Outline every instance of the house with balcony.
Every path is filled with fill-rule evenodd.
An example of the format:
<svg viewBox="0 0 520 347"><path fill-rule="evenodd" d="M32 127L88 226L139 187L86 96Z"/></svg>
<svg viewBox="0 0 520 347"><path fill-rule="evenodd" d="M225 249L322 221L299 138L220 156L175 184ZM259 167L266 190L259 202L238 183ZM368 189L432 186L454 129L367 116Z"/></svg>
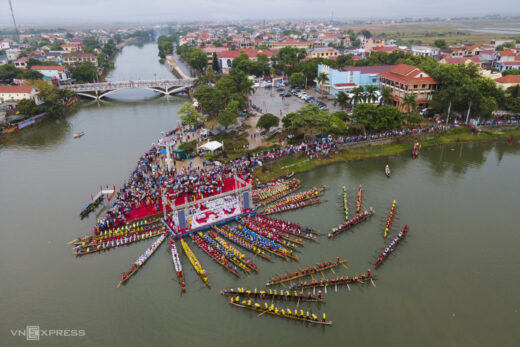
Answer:
<svg viewBox="0 0 520 347"><path fill-rule="evenodd" d="M418 67L405 64L399 64L392 66L384 72L380 74L380 89L387 88L391 89L394 102L394 105L402 111L408 111L404 105L403 107L403 102L407 95L411 94L415 95L418 108L427 108L432 98L433 92L438 89L439 83L424 71Z"/></svg>
<svg viewBox="0 0 520 347"><path fill-rule="evenodd" d="M314 58L326 58L331 59L332 57L336 57L340 54L339 53L336 49L329 47L325 47L321 48L315 48L307 50L307 58L313 59Z"/></svg>
<svg viewBox="0 0 520 347"><path fill-rule="evenodd" d="M66 64L73 66L77 65L84 62L88 62L92 63L95 67L98 67L97 56L95 53L74 52L76 53L73 53L63 54L63 63Z"/></svg>
<svg viewBox="0 0 520 347"><path fill-rule="evenodd" d="M516 54L516 52L512 50L506 50L504 51L497 51L496 50L492 67L497 69L501 72L508 70L516 69L520 69L520 55Z"/></svg>
<svg viewBox="0 0 520 347"><path fill-rule="evenodd" d="M229 73L232 67L232 63L235 58L239 57L242 53L246 54L251 61L257 61L257 56L260 54L264 54L268 57L269 61L275 54L271 50L265 49L241 49L239 50L230 50L224 51L217 53L218 60L223 73Z"/></svg>

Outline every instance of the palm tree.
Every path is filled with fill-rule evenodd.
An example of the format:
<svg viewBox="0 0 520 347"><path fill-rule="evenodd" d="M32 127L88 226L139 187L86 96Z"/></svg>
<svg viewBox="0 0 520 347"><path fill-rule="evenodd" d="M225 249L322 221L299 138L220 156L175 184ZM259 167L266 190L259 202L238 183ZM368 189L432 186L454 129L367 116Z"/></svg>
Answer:
<svg viewBox="0 0 520 347"><path fill-rule="evenodd" d="M343 110L349 106L351 105L352 99L349 95L342 91L340 91L337 95L335 101L334 99L334 104L335 106L338 105L340 106L341 110Z"/></svg>
<svg viewBox="0 0 520 347"><path fill-rule="evenodd" d="M412 113L416 108L417 106L417 102L416 98L417 98L416 94L412 93L408 94L407 94L403 100L402 105L407 109L408 113Z"/></svg>
<svg viewBox="0 0 520 347"><path fill-rule="evenodd" d="M372 85L369 85L365 87L365 97L367 102L377 101L377 95L376 93L378 89L376 86Z"/></svg>
<svg viewBox="0 0 520 347"><path fill-rule="evenodd" d="M356 87L352 89L353 96L352 99L355 104L362 103L364 100L364 89L361 87Z"/></svg>
<svg viewBox="0 0 520 347"><path fill-rule="evenodd" d="M393 101L392 89L388 88L389 87L384 87L381 91L380 105L391 105Z"/></svg>
<svg viewBox="0 0 520 347"><path fill-rule="evenodd" d="M323 96L323 84L329 81L329 78L327 73L321 72L317 77L316 79L320 86L320 92L322 98Z"/></svg>

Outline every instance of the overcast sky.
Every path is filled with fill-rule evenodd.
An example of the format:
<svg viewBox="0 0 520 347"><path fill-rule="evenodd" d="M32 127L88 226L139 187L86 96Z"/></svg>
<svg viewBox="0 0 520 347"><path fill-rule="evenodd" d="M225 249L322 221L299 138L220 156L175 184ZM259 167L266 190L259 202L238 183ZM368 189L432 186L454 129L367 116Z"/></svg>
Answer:
<svg viewBox="0 0 520 347"><path fill-rule="evenodd" d="M335 18L401 17L408 16L451 16L497 14L511 15L520 13L520 1L516 0L372 0L365 1L341 0L186 0L71 0L12 0L16 19L19 25L41 24L46 23L58 27L60 23L71 24L82 24L98 22L137 22L200 21L251 19L310 18L330 18L333 9ZM0 24L4 27L12 22L9 9L9 0L0 0Z"/></svg>

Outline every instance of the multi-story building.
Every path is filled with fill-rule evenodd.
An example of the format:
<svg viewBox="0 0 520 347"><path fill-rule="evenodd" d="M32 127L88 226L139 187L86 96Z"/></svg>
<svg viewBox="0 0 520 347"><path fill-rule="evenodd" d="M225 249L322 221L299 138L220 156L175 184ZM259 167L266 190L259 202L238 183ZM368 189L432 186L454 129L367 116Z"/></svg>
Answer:
<svg viewBox="0 0 520 347"><path fill-rule="evenodd" d="M92 53L89 53L78 52L74 53L64 54L62 60L63 58L63 63L66 64L73 66L83 62L89 62L93 64L96 68L98 65L97 58L96 54Z"/></svg>
<svg viewBox="0 0 520 347"><path fill-rule="evenodd" d="M424 71L417 67L405 64L400 64L389 67L391 68L380 74L380 89L385 88L389 88L392 90L392 94L394 101L394 105L403 111L408 111L403 102L407 95L412 94L416 96L416 103L419 108L426 108L431 100L433 92L438 89L439 83Z"/></svg>
<svg viewBox="0 0 520 347"><path fill-rule="evenodd" d="M339 53L336 49L329 47L326 47L322 48L317 48L309 49L307 52L307 57L312 59L313 58L329 58L336 57L340 54Z"/></svg>
<svg viewBox="0 0 520 347"><path fill-rule="evenodd" d="M503 71L515 69L520 69L520 55L517 55L515 51L509 50L503 51L496 51L494 59L492 66L502 72Z"/></svg>
<svg viewBox="0 0 520 347"><path fill-rule="evenodd" d="M286 41L275 42L271 42L270 41L269 46L274 49L280 49L286 47L291 47L300 49L304 49L311 48L312 46L312 42L303 41L291 40L284 40Z"/></svg>
<svg viewBox="0 0 520 347"><path fill-rule="evenodd" d="M329 81L321 86L317 84L319 88L323 87L323 93L327 95L336 96L340 91L349 92L355 87L361 86L364 87L370 85L379 86L380 79L379 74L384 72L391 68L391 65L375 66L347 67L336 69L331 68L325 65L319 64L318 67L318 75L324 73L328 75Z"/></svg>

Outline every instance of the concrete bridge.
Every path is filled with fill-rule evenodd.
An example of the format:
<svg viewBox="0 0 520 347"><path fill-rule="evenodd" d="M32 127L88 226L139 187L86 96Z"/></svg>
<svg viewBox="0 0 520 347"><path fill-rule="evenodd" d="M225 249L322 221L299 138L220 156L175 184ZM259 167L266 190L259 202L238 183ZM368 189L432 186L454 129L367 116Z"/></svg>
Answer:
<svg viewBox="0 0 520 347"><path fill-rule="evenodd" d="M145 89L160 93L164 95L172 95L186 90L194 85L194 79L177 79L163 80L148 80L108 82L64 85L60 86L61 89L66 89L74 91L78 95L98 100L110 94L123 89L131 89L138 88Z"/></svg>

